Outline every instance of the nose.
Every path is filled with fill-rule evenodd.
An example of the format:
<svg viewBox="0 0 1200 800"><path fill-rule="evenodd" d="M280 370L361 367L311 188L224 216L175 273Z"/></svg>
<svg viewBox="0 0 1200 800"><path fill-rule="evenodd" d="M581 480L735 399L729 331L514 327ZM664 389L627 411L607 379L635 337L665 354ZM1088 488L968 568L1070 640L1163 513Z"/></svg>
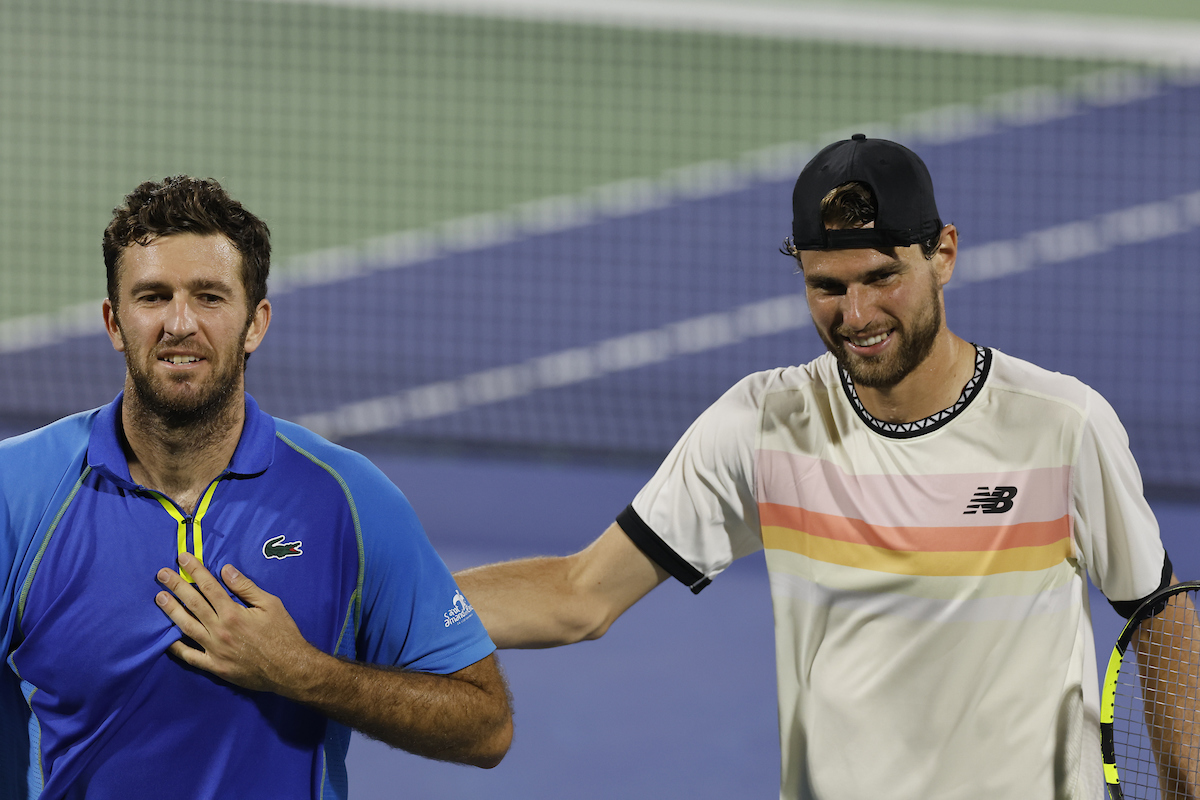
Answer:
<svg viewBox="0 0 1200 800"><path fill-rule="evenodd" d="M171 299L164 322L164 331L171 337L176 339L185 338L196 331L196 318L188 300L181 292Z"/></svg>
<svg viewBox="0 0 1200 800"><path fill-rule="evenodd" d="M848 287L842 302L842 321L845 326L854 330L864 330L870 323L874 317L875 309L870 288L855 284Z"/></svg>

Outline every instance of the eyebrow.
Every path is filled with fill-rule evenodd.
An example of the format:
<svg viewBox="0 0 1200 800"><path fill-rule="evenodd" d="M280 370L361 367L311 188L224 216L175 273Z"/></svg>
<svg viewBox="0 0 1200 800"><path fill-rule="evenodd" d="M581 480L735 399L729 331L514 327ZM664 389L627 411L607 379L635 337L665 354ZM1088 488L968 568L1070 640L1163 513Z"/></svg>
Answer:
<svg viewBox="0 0 1200 800"><path fill-rule="evenodd" d="M187 283L185 288L192 292L213 291L229 294L233 289L226 283L222 281L209 279L199 279ZM171 285L163 281L149 280L143 280L134 284L130 290L132 294L138 294L147 291L159 291L171 289Z"/></svg>
<svg viewBox="0 0 1200 800"><path fill-rule="evenodd" d="M903 262L898 259L894 259L879 266L865 274L863 277L864 282L881 278L906 268Z"/></svg>
<svg viewBox="0 0 1200 800"><path fill-rule="evenodd" d="M856 277L852 282L868 283L880 279L905 268L904 264L898 259L893 259L866 272ZM841 287L846 285L847 281L825 276L806 276L805 283L809 286L815 288L822 288Z"/></svg>

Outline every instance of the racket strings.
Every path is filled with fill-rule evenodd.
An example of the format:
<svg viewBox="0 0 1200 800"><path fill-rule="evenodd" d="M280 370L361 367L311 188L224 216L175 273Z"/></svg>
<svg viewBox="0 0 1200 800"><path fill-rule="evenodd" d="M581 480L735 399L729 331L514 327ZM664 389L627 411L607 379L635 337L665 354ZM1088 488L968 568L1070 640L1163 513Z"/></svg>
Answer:
<svg viewBox="0 0 1200 800"><path fill-rule="evenodd" d="M1124 798L1200 799L1200 631L1191 591L1174 595L1159 614L1145 621L1135 633L1126 652L1118 676L1114 706L1113 744L1120 768L1120 785Z"/></svg>

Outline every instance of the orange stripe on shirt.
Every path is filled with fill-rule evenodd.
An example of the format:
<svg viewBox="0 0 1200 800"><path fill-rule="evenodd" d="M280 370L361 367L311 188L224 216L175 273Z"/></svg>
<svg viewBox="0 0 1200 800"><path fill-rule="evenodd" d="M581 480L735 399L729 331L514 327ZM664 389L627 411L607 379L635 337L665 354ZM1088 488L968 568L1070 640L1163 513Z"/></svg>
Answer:
<svg viewBox="0 0 1200 800"><path fill-rule="evenodd" d="M926 576L978 576L1017 572L1038 571L1054 567L1070 556L1071 550L1069 537L1047 545L1001 549L964 551L935 551L899 550L827 538L791 529L764 525L762 529L764 546L769 549L792 551L818 561L879 572Z"/></svg>
<svg viewBox="0 0 1200 800"><path fill-rule="evenodd" d="M1069 515L1052 521L1003 524L1002 515L996 515L998 524L987 526L898 527L873 525L862 520L815 512L793 506L759 503L761 526L795 530L826 539L899 551L942 552L999 551L1017 548L1040 547L1069 541L1070 531Z"/></svg>

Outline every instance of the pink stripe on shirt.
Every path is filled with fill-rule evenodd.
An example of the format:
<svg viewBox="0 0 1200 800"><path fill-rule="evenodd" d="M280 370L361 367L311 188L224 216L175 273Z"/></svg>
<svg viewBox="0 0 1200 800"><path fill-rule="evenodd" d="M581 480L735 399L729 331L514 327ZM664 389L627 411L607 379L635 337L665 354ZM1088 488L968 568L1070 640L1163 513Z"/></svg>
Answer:
<svg viewBox="0 0 1200 800"><path fill-rule="evenodd" d="M826 516L859 519L876 526L899 528L997 528L1032 522L1056 522L1070 513L1069 496L1070 469L1066 466L1007 472L948 474L888 474L850 475L833 463L806 456L770 450L757 451L757 491L760 504L790 506ZM1004 499L994 502L989 501L997 494Z"/></svg>

